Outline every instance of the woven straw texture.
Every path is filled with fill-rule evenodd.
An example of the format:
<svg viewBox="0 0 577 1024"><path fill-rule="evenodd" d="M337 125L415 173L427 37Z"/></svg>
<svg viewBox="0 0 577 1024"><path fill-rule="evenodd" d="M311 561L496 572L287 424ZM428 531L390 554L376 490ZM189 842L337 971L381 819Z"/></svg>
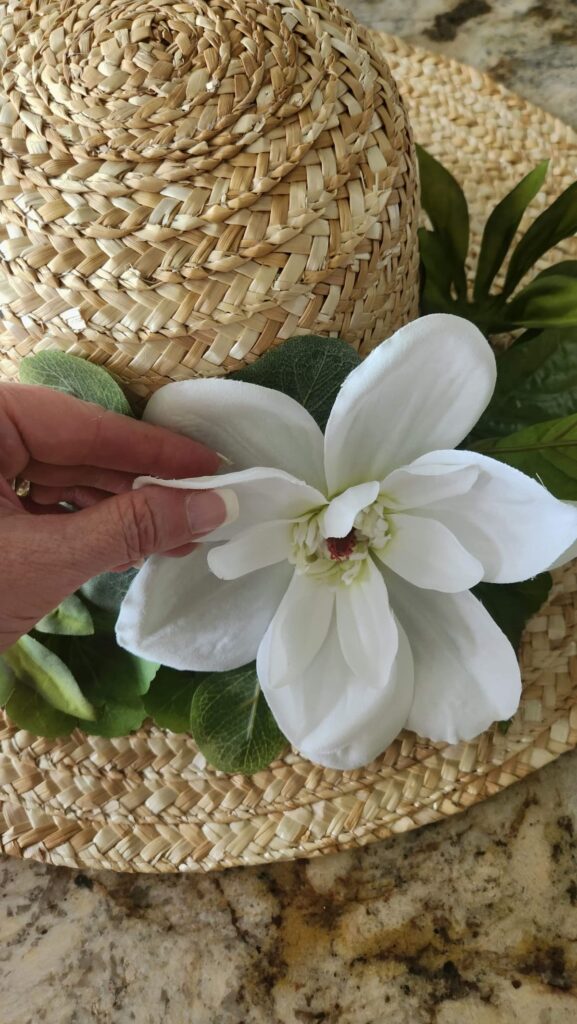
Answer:
<svg viewBox="0 0 577 1024"><path fill-rule="evenodd" d="M3 182L0 191L0 303L5 329L0 345L0 368L6 377L15 374L20 357L50 345L104 364L141 395L171 380L224 373L242 367L274 344L298 333L337 334L365 353L415 315L418 296L416 168L406 114L384 58L368 44L361 46L353 18L330 1L267 3L262 0L189 0L179 5L170 0L88 0L21 0L9 9L0 25L0 154Z"/></svg>
<svg viewBox="0 0 577 1024"><path fill-rule="evenodd" d="M0 850L61 865L143 872L193 871L311 856L357 846L450 816L526 776L577 744L577 650L574 638L577 612L577 565L557 571L550 603L528 624L522 647L524 691L520 708L506 736L494 728L471 742L452 747L435 744L404 732L382 757L365 769L347 773L321 769L292 753L252 778L224 776L209 769L189 738L150 728L132 736L110 741L80 734L59 742L37 739L4 721L0 726ZM477 72L376 33L372 37L391 65L408 107L416 137L456 172L471 200L476 236L489 206L544 155L553 158L548 190L552 196L574 178L577 161L577 138L566 126L507 92Z"/></svg>

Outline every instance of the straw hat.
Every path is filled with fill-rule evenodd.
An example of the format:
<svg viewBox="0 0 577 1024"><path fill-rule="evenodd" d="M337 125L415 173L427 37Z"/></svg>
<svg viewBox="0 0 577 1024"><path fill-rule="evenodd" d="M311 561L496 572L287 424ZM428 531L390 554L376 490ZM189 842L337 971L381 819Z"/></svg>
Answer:
<svg viewBox="0 0 577 1024"><path fill-rule="evenodd" d="M283 4L256 0L232 0L228 3L116 0L107 3L22 0L0 24L0 158L3 164L0 197L0 303L5 327L2 372L11 375L23 355L50 345L105 364L141 395L171 380L226 373L256 358L273 344L296 334L334 333L366 352L416 315L418 298L417 191L415 157L406 114L384 57L367 43L352 17L329 0Z"/></svg>
<svg viewBox="0 0 577 1024"><path fill-rule="evenodd" d="M577 611L577 569L572 565L557 572L551 601L529 624L522 646L524 693L520 708L506 736L494 728L474 741L449 748L404 732L380 758L366 768L347 773L322 769L292 753L251 778L225 776L208 767L190 738L150 727L134 735L112 740L76 734L59 742L36 738L0 719L0 850L63 865L149 872L201 870L309 856L362 844L451 815L516 781L577 744L577 657L573 636ZM417 139L454 171L468 194L476 238L489 207L545 155L553 159L544 204L572 181L577 153L577 137L568 127L509 93L479 73L386 36L360 31L360 38L375 47L383 82L386 59L401 89ZM132 363L155 386L159 375L194 371L193 363L177 356L159 369L138 366L138 348L131 340ZM104 341L97 358L108 358L117 369L121 366L119 339ZM33 283L37 271L15 256L23 280ZM39 232L48 246L54 239L56 218ZM11 372L17 354L7 351L5 372ZM16 304L15 316L27 317L29 306ZM20 341L20 355L36 342ZM85 229L70 237L91 240ZM57 51L60 29L56 28L52 47ZM20 213L22 229L33 222ZM25 161L15 160L9 165L23 169ZM86 352L77 338L73 350ZM37 256L37 270L47 264Z"/></svg>

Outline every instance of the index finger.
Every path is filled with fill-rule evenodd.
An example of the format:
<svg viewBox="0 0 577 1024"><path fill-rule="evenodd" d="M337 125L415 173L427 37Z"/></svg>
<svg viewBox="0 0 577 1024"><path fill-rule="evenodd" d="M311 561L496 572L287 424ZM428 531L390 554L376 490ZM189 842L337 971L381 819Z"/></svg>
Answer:
<svg viewBox="0 0 577 1024"><path fill-rule="evenodd" d="M3 382L0 386L0 473L7 478L23 475L29 460L62 466L84 465L119 470L134 474L149 474L166 478L214 474L220 463L220 457L206 446L167 429L130 418L48 388Z"/></svg>

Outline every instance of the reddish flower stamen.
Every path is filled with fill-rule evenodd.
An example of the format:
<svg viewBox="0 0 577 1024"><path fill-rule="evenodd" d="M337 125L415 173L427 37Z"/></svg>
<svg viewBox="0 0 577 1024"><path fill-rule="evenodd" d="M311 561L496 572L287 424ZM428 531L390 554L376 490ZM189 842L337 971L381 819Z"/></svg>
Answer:
<svg viewBox="0 0 577 1024"><path fill-rule="evenodd" d="M339 538L330 537L325 541L328 552L331 559L337 561L342 561L348 559L353 553L355 549L357 541L355 530L353 528L345 537Z"/></svg>

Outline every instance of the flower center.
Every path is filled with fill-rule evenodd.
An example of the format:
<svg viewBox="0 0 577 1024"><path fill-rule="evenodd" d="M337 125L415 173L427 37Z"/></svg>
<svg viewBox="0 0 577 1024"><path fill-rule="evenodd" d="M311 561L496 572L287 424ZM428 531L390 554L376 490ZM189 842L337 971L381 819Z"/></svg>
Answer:
<svg viewBox="0 0 577 1024"><path fill-rule="evenodd" d="M322 510L313 513L293 525L293 545L289 560L294 565L297 572L310 575L329 584L350 584L364 574L371 549L381 549L389 542L391 535L391 526L384 497L380 496L373 504L359 512L355 519L354 526L346 536L325 538L321 532Z"/></svg>

